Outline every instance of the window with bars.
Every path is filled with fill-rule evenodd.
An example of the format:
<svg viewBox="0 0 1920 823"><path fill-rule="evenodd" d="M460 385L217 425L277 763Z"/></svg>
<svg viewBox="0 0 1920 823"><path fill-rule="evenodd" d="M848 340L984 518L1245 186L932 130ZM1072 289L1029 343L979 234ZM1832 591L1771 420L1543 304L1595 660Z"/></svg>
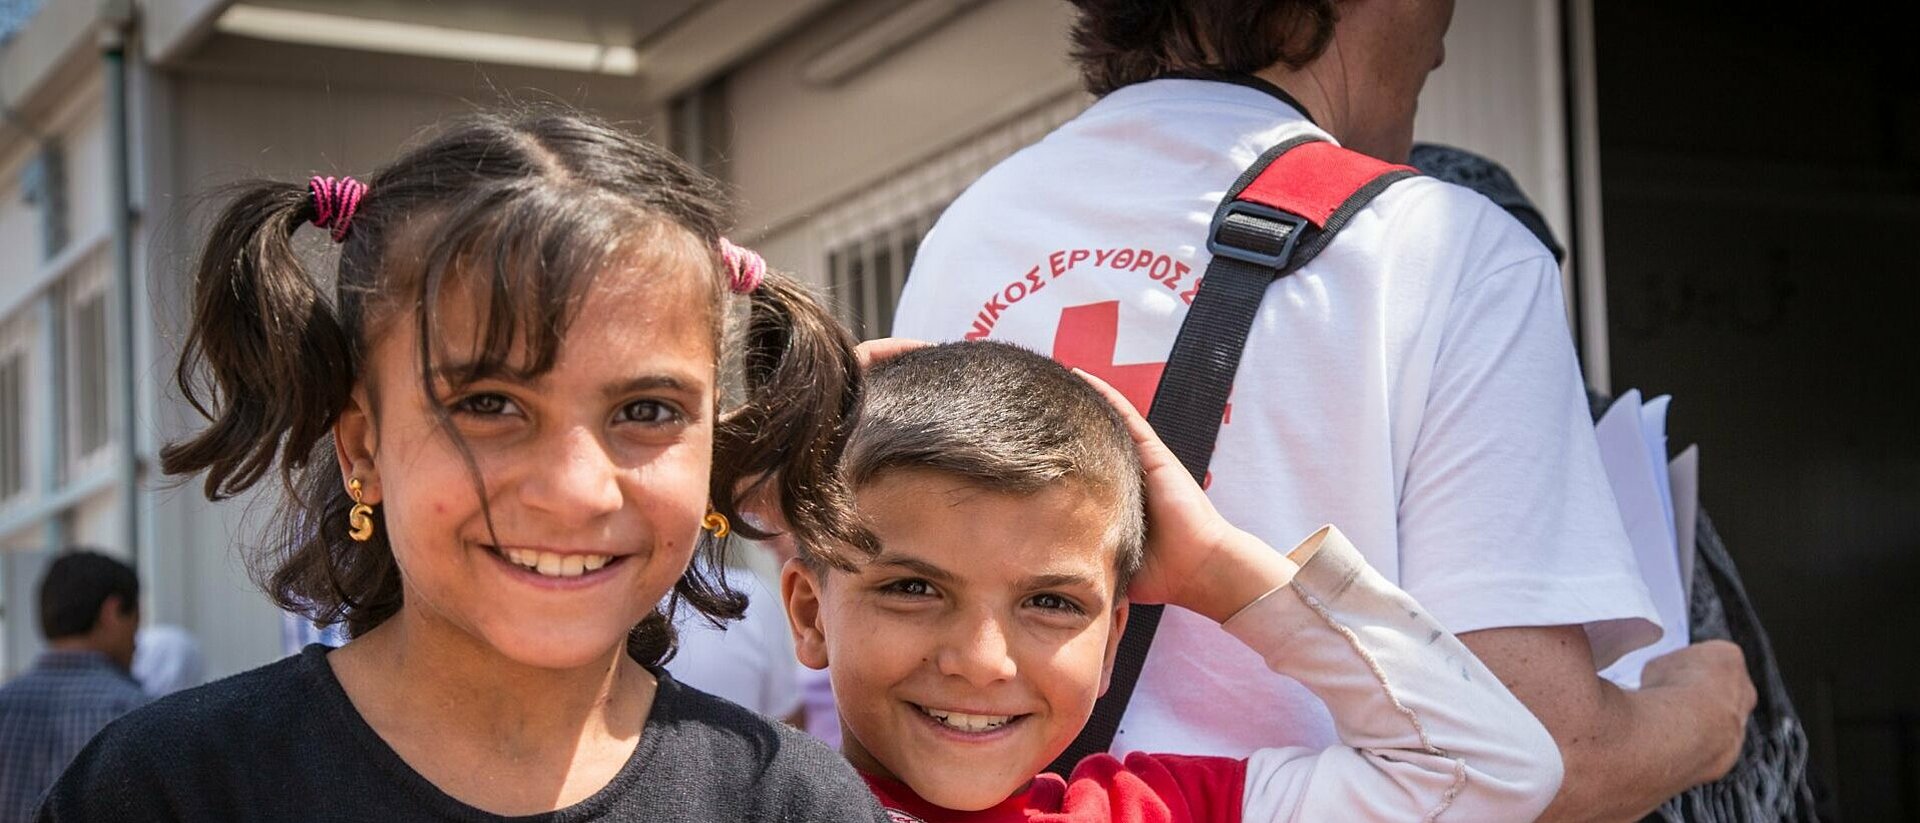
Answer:
<svg viewBox="0 0 1920 823"><path fill-rule="evenodd" d="M835 301L850 329L861 339L884 337L891 333L896 306L921 241L941 210L934 209L833 248L828 254L827 267Z"/></svg>
<svg viewBox="0 0 1920 823"><path fill-rule="evenodd" d="M29 463L26 452L25 419L27 400L25 396L25 357L19 353L11 353L0 358L0 503L10 500L26 489Z"/></svg>
<svg viewBox="0 0 1920 823"><path fill-rule="evenodd" d="M107 445L110 437L110 376L107 347L106 303L104 289L77 296L71 308L67 372L70 387L68 419L72 428L72 456L75 461L83 461Z"/></svg>

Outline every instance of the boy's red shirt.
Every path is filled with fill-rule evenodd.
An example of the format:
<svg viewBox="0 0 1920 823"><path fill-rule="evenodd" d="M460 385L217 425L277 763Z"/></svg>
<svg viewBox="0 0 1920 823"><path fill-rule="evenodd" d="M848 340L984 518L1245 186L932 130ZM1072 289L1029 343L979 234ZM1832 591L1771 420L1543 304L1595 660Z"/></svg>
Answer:
<svg viewBox="0 0 1920 823"><path fill-rule="evenodd" d="M869 786L896 823L1190 823L1237 823L1241 822L1247 761L1231 758L1132 753L1123 761L1103 753L1081 760L1068 781L1053 773L1040 774L1023 790L992 808L970 812L947 810L919 798L908 786L893 780L866 775Z"/></svg>

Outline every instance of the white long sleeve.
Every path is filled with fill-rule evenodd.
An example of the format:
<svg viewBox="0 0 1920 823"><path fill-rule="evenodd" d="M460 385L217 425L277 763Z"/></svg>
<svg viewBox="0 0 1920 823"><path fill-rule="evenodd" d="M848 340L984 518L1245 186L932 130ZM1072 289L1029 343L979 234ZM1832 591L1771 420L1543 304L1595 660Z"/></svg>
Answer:
<svg viewBox="0 0 1920 823"><path fill-rule="evenodd" d="M1225 623L1224 628L1262 656L1272 670L1297 680L1328 705L1342 745L1319 750L1296 747L1261 749L1248 758L1243 807L1245 821L1450 821L1493 823L1533 821L1552 800L1563 774L1557 746L1544 728L1477 658L1408 596L1373 570L1339 531L1328 525L1289 554L1302 567L1292 583L1248 607Z"/></svg>

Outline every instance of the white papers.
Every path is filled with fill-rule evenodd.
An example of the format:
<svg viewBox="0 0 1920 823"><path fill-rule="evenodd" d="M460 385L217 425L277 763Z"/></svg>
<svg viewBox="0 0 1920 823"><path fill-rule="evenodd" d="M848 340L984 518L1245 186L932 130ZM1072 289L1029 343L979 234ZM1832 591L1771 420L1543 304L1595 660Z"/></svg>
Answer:
<svg viewBox="0 0 1920 823"><path fill-rule="evenodd" d="M1643 406L1640 393L1634 389L1619 396L1595 427L1601 455L1640 573L1655 606L1663 634L1653 644L1627 653L1600 674L1625 688L1638 688L1641 670L1649 660L1689 644L1687 596L1682 580L1669 473L1665 458L1665 417L1668 398L1663 396Z"/></svg>
<svg viewBox="0 0 1920 823"><path fill-rule="evenodd" d="M1693 587L1694 565L1697 554L1695 545L1698 509L1699 467L1699 450L1697 445L1690 445L1669 464L1668 471L1675 522L1676 544L1681 571L1682 591L1691 593Z"/></svg>
<svg viewBox="0 0 1920 823"><path fill-rule="evenodd" d="M1667 442L1666 429L1667 413L1671 400L1670 396L1663 395L1647 401L1641 408L1642 434L1648 451L1650 464L1659 487L1660 498L1669 531L1674 531L1675 516L1674 503L1667 464Z"/></svg>

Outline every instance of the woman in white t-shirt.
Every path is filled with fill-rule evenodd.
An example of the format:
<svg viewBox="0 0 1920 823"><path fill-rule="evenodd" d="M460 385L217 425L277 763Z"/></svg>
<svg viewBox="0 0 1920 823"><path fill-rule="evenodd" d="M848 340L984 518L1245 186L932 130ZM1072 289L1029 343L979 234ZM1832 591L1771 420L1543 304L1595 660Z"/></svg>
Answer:
<svg viewBox="0 0 1920 823"><path fill-rule="evenodd" d="M1229 521L1278 545L1325 522L1339 523L1377 571L1418 599L1504 681L1562 744L1568 776L1552 811L1635 820L1678 791L1724 774L1738 751L1753 694L1738 648L1709 642L1672 653L1638 692L1620 692L1594 670L1660 635L1604 474L1565 317L1559 265L1525 229L1486 198L1428 177L1397 181L1346 219L1336 239L1302 268L1269 286L1255 316L1211 460L1209 496ZM1291 138L1312 137L1394 163L1407 158L1420 88L1442 58L1452 2L1074 0L1073 56L1095 101L1085 112L988 171L949 207L919 246L890 333L925 340L987 339L1022 345L1105 379L1141 409L1149 409L1170 349L1209 262L1208 227L1222 194L1264 151ZM1173 607L1164 613L1111 748L1245 756L1263 745L1329 746L1338 740L1327 708L1300 684L1273 676L1258 658L1204 617Z"/></svg>

